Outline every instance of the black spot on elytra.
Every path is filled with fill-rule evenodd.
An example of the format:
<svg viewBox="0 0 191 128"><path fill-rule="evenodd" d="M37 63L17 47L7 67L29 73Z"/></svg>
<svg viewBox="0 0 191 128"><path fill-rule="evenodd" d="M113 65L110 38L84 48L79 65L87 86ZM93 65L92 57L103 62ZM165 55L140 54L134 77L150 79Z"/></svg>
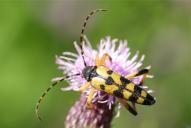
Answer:
<svg viewBox="0 0 191 128"><path fill-rule="evenodd" d="M100 87L102 90L105 90L105 86L101 84Z"/></svg>
<svg viewBox="0 0 191 128"><path fill-rule="evenodd" d="M120 79L123 86L124 84L124 86L130 83L131 82L127 79L121 76Z"/></svg>
<svg viewBox="0 0 191 128"><path fill-rule="evenodd" d="M112 77L108 77L105 82L107 85L111 85L114 84L114 79L113 81Z"/></svg>
<svg viewBox="0 0 191 128"><path fill-rule="evenodd" d="M129 98L129 101L136 102L138 98L137 96L133 94L133 96L132 94Z"/></svg>
<svg viewBox="0 0 191 128"><path fill-rule="evenodd" d="M120 90L115 90L114 92L113 90L113 95L119 98L123 98L123 95Z"/></svg>
<svg viewBox="0 0 191 128"><path fill-rule="evenodd" d="M134 91L135 95L140 96L141 94L142 89L138 86L136 84L134 87Z"/></svg>
<svg viewBox="0 0 191 128"><path fill-rule="evenodd" d="M114 72L112 70L108 70L107 73L108 74L110 75Z"/></svg>
<svg viewBox="0 0 191 128"><path fill-rule="evenodd" d="M119 85L119 89L121 90L125 89L125 86L121 85Z"/></svg>

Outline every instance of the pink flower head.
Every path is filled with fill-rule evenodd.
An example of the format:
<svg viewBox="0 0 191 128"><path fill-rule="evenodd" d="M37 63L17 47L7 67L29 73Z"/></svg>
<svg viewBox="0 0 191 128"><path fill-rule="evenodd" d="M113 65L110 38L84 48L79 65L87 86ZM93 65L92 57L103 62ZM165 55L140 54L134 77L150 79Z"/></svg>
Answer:
<svg viewBox="0 0 191 128"><path fill-rule="evenodd" d="M90 43L86 37L85 40L86 43L83 43L84 58L87 65L88 66L95 66L95 59L97 54L101 58L103 54L107 53L111 56L112 60L112 62L108 61L107 59L104 65L114 71L122 75L123 76L125 76L134 72L137 72L142 65L142 61L143 61L145 56L143 54L139 59L139 52L137 51L133 57L130 57L131 54L130 49L127 45L127 41L125 40L111 39L110 37L106 37L106 38L100 40L97 50L92 48L91 44ZM62 88L63 91L73 90L75 91L79 91L80 87L85 85L86 81L87 82L85 78L83 78L82 72L85 67L84 65L83 58L81 54L81 50L79 45L75 42L74 41L74 45L77 51L77 54L69 52L63 52L63 56L56 56L56 62L59 66L58 68L67 76L72 76L72 77L71 77L67 79L68 84L69 82L69 87ZM95 106L99 104L103 104L103 106L106 106L105 111L108 111L113 110L114 106L118 103L113 95L110 95L105 92L97 90L95 90L95 91L92 102ZM74 122L78 124L79 124L80 120L79 121L77 116L72 116L71 112L73 114L75 110L80 116L84 112L81 108L83 107L81 107L77 109L77 106L81 106L86 107L86 100L82 100L83 98L86 99L92 87L91 85L87 90L85 90L81 96L80 101L84 102L80 105L79 101L72 107L67 117L66 121L67 127L71 127L75 125L68 125L72 120L77 122ZM143 76L141 75L142 76L135 77L129 80L135 84L139 84ZM83 124L85 123L88 126L88 121L90 121L90 119L86 120L85 116L80 123ZM96 118L96 116L94 116L93 120L96 119L96 121L100 123L102 119L103 118ZM53 81L58 81L64 77L57 77L59 78L54 78ZM86 110L88 111L92 111L89 113L95 113L95 109L91 109L93 110ZM72 75L74 74L80 74L82 75L73 76ZM96 125L96 127L105 126L103 125ZM148 69L151 67L149 66L146 68ZM112 116L111 119L107 119L112 120ZM87 114L83 114L86 115L87 117Z"/></svg>

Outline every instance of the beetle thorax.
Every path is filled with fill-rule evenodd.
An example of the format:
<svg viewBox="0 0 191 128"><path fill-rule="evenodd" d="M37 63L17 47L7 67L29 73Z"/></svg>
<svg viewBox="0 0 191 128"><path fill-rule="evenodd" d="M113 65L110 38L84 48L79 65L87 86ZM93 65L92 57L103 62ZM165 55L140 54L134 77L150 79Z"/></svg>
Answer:
<svg viewBox="0 0 191 128"><path fill-rule="evenodd" d="M82 72L83 76L87 81L91 81L92 78L96 76L94 75L98 74L96 72L96 68L98 67L94 66L88 66L84 68Z"/></svg>

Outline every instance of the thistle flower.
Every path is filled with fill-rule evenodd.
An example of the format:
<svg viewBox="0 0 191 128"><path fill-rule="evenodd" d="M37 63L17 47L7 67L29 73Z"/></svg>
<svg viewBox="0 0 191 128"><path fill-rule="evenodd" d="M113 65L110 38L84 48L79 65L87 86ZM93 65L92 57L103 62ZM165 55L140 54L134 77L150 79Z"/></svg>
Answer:
<svg viewBox="0 0 191 128"><path fill-rule="evenodd" d="M76 128L74 127L83 128L87 127L96 128L101 127L105 128L109 128L112 119L115 114L116 106L118 103L113 95L110 95L102 91L96 90L94 94L92 102L94 106L91 110L86 107L87 94L88 95L92 87L91 86L82 93L80 98L74 105L70 110L68 114L65 122L67 128ZM105 65L107 67L123 76L125 76L134 72L137 72L139 67L141 66L145 56L143 54L138 60L139 52L137 51L134 56L130 58L130 54L131 54L130 50L127 45L127 41L125 40L112 39L109 37L100 40L100 43L97 50L93 49L90 43L85 36L85 43L83 43L84 58L87 66L95 66L95 58L97 54L100 58L104 53L108 53L112 58L112 63L108 60L106 60ZM83 78L82 71L85 67L83 62L83 58L81 54L80 48L75 41L74 45L77 51L77 54L69 52L63 52L63 56L56 56L56 63L60 66L58 67L65 75L70 76L74 74L80 73L81 75L71 77L67 79L69 86L61 89L64 91L72 90L79 91L80 87L84 85L86 82L85 78ZM143 75L130 79L130 81L136 84L139 84L141 79ZM53 81L59 81L63 77L58 77L53 79ZM151 67L146 67L149 68Z"/></svg>

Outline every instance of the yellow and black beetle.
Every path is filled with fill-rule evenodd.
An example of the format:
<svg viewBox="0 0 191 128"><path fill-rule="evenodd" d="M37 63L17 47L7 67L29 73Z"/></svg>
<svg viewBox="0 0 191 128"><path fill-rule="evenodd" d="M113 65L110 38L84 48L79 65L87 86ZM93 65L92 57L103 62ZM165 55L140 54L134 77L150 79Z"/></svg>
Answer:
<svg viewBox="0 0 191 128"><path fill-rule="evenodd" d="M91 109L93 107L92 102L93 97L94 93L95 90L99 90L103 91L108 94L115 96L121 104L127 108L133 115L137 115L136 109L135 107L135 103L145 105L151 105L155 103L155 98L149 94L146 90L142 88L144 82L148 74L149 70L147 69L143 69L137 72L123 76L107 67L104 65L107 58L108 59L109 59L112 64L112 57L109 56L109 53L105 53L100 59L98 55L95 58L95 66L87 66L86 62L85 62L83 50L84 36L84 31L87 24L88 19L94 14L97 12L102 11L107 11L103 9L96 9L98 10L93 10L86 18L81 31L80 40L80 45L81 53L83 60L85 68L83 69L82 73L75 74L70 76L65 76L65 78L62 78L58 81L52 84L42 95L37 103L35 111L39 119L41 119L38 113L39 104L40 104L42 100L50 89L58 83L73 76L77 76L82 74L82 75L86 81L87 81L85 85L81 86L80 91L82 92L88 88L89 86L93 86L92 87L87 98L87 107ZM129 80L133 78L142 75L141 82L137 85ZM128 102L129 100L132 104L131 106Z"/></svg>

